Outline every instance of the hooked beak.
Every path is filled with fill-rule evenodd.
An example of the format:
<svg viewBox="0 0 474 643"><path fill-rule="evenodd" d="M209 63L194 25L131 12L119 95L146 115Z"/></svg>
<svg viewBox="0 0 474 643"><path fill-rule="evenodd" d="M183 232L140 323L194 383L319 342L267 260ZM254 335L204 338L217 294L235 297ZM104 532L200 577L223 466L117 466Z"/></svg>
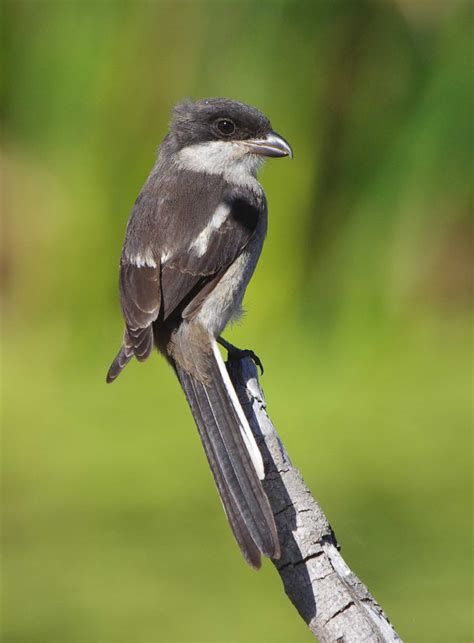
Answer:
<svg viewBox="0 0 474 643"><path fill-rule="evenodd" d="M291 147L285 139L272 130L265 138L259 139L251 139L242 141L242 144L249 148L252 153L269 157L283 157L288 156L293 159L293 152Z"/></svg>

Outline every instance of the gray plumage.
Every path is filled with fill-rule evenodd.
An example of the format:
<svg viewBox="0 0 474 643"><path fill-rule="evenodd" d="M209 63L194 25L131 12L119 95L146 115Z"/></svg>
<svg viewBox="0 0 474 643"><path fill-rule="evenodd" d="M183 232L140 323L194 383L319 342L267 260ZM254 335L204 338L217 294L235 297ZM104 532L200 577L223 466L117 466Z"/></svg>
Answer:
<svg viewBox="0 0 474 643"><path fill-rule="evenodd" d="M260 552L271 557L279 557L279 545L272 514L260 481L261 457L226 373L215 342L231 318L239 314L242 298L261 251L267 224L266 198L255 176L264 157L292 155L288 144L272 131L268 119L255 108L228 99L211 99L197 102L187 101L175 107L169 133L161 145L155 165L136 201L128 223L120 264L119 289L125 328L123 345L108 372L107 381L113 381L133 356L141 361L147 358L155 345L171 364L177 374L192 410L226 512L239 546L250 564L255 567L260 566Z"/></svg>

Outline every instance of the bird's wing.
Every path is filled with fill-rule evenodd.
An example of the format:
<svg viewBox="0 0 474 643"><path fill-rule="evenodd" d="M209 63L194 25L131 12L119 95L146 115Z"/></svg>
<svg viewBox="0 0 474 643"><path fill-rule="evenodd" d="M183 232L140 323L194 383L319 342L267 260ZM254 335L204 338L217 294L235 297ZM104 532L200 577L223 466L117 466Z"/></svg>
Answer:
<svg viewBox="0 0 474 643"><path fill-rule="evenodd" d="M165 320L172 315L181 315L185 308L187 318L197 311L208 293L214 288L225 271L242 252L252 237L266 204L251 200L244 191L231 187L219 177L211 176L203 183L182 175L178 180L179 190L172 191L168 186L154 187L146 184L137 200L129 224L120 267L120 290L122 310L126 325L124 345L141 361L150 355L153 344L152 323L159 318Z"/></svg>
<svg viewBox="0 0 474 643"><path fill-rule="evenodd" d="M159 264L139 266L123 260L120 267L119 285L121 298L122 311L126 325L124 343L133 349L133 354L140 360L147 359L153 347L153 337L151 325L157 318L160 311L161 301L160 276L160 269Z"/></svg>
<svg viewBox="0 0 474 643"><path fill-rule="evenodd" d="M122 310L126 326L122 345L107 374L107 382L111 382L116 379L122 370L134 355L141 362L149 356L153 348L153 334L152 323L158 317L161 302L160 279L160 265L138 265L131 262L122 256L120 268L119 285Z"/></svg>
<svg viewBox="0 0 474 643"><path fill-rule="evenodd" d="M255 232L261 212L257 205L253 204L234 191L229 189L211 213L202 218L202 225L194 236L186 238L162 266L162 303L164 320L173 314L185 312L186 317L192 316L199 308L206 297L214 288L226 270L245 249Z"/></svg>

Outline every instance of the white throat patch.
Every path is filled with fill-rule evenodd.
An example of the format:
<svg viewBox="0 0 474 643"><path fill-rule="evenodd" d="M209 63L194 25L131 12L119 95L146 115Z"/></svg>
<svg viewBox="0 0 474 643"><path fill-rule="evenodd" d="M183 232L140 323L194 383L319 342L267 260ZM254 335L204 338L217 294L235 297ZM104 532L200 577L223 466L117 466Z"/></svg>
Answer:
<svg viewBox="0 0 474 643"><path fill-rule="evenodd" d="M177 163L179 168L199 172L203 172L214 175L221 175L231 184L247 187L259 191L263 190L256 178L257 172L265 161L264 157L249 153L245 147L237 142L225 141L211 141L185 147L177 153Z"/></svg>

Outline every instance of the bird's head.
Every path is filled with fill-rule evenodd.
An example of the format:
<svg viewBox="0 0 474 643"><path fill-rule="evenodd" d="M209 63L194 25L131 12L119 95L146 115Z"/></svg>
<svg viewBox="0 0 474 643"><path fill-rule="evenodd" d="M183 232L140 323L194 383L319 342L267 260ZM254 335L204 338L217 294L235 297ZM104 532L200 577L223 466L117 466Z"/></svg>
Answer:
<svg viewBox="0 0 474 643"><path fill-rule="evenodd" d="M266 157L293 157L292 149L286 140L273 130L267 117L254 107L235 101L223 98L213 98L196 101L184 101L175 107L168 137L168 142L182 164L189 169L214 173L224 169L230 165L245 165L250 173L254 174Z"/></svg>

